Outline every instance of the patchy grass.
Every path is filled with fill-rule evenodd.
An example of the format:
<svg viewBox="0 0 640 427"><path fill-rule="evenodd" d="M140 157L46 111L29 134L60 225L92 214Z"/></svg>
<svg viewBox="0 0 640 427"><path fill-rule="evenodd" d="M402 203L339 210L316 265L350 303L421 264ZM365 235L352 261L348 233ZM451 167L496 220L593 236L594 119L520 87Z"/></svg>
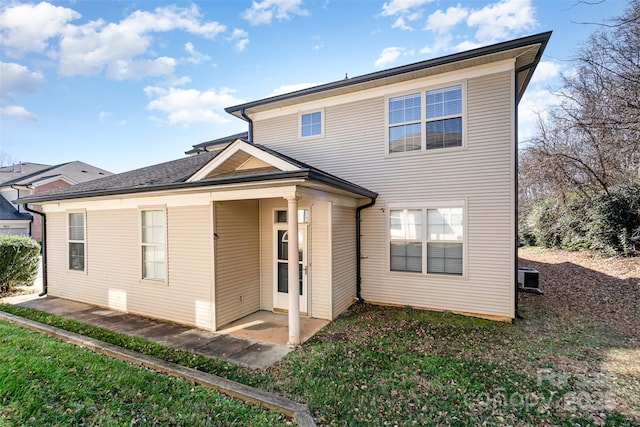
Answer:
<svg viewBox="0 0 640 427"><path fill-rule="evenodd" d="M0 421L0 425L228 425L240 426L253 425L286 425L287 420L275 412L227 398L218 393L182 380L165 376L64 343L42 335L0 322Z"/></svg>
<svg viewBox="0 0 640 427"><path fill-rule="evenodd" d="M544 296L520 295L520 308L525 318L512 325L445 313L359 305L354 307L274 367L255 371L108 331L24 308L1 306L0 309L81 333L128 348L279 393L307 403L321 425L557 425L634 426L640 424L640 275L638 259L601 259L586 253L523 249L521 253L521 264L539 269Z"/></svg>

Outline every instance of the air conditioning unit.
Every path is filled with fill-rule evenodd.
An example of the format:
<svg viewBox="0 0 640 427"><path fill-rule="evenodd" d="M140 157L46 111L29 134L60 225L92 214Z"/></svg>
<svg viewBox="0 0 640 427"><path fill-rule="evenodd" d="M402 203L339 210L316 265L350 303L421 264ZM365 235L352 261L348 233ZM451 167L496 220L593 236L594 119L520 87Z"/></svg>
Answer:
<svg viewBox="0 0 640 427"><path fill-rule="evenodd" d="M520 291L534 293L542 295L543 293L539 285L539 272L533 268L527 267L518 267L518 286Z"/></svg>

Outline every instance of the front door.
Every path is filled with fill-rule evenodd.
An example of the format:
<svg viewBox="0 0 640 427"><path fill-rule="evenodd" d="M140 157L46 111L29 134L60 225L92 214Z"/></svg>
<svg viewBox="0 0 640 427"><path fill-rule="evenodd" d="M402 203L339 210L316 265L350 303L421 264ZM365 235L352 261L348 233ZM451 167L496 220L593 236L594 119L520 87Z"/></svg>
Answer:
<svg viewBox="0 0 640 427"><path fill-rule="evenodd" d="M274 301L274 310L288 311L288 291L289 287L288 274L288 232L286 228L286 224L276 226L274 237L276 241L275 262ZM307 310L307 229L305 224L299 224L298 233L298 241L299 245L298 256L299 274L300 278L297 286L299 290L300 300L300 312L306 314Z"/></svg>

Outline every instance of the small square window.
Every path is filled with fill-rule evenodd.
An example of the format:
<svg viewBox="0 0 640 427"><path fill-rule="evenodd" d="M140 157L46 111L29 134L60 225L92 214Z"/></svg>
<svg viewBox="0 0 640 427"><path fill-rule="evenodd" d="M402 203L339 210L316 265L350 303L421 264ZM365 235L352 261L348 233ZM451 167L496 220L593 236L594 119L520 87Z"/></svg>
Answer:
<svg viewBox="0 0 640 427"><path fill-rule="evenodd" d="M321 135L322 133L322 113L319 111L311 113L303 114L301 116L301 137L307 137Z"/></svg>

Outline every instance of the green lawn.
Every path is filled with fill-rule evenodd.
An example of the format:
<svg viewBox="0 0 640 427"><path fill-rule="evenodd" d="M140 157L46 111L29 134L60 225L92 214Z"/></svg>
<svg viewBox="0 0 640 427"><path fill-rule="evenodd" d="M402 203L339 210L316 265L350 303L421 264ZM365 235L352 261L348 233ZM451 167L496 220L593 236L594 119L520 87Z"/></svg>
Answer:
<svg viewBox="0 0 640 427"><path fill-rule="evenodd" d="M285 425L287 420L277 413L227 398L215 392L185 381L165 376L94 353L0 321L0 425L102 425L234 425L238 426L257 425Z"/></svg>
<svg viewBox="0 0 640 427"><path fill-rule="evenodd" d="M409 425L640 426L640 319L636 305L640 298L640 283L636 260L593 261L574 254L522 251L531 259L526 262L539 270L546 296L522 295L519 308L526 318L513 324L495 322L457 315L408 309L357 305L273 367L265 370L252 370L102 329L26 308L0 305L1 310L46 323L277 393L308 404L319 424L356 426L383 425ZM619 275L612 271L619 261L624 272Z"/></svg>

